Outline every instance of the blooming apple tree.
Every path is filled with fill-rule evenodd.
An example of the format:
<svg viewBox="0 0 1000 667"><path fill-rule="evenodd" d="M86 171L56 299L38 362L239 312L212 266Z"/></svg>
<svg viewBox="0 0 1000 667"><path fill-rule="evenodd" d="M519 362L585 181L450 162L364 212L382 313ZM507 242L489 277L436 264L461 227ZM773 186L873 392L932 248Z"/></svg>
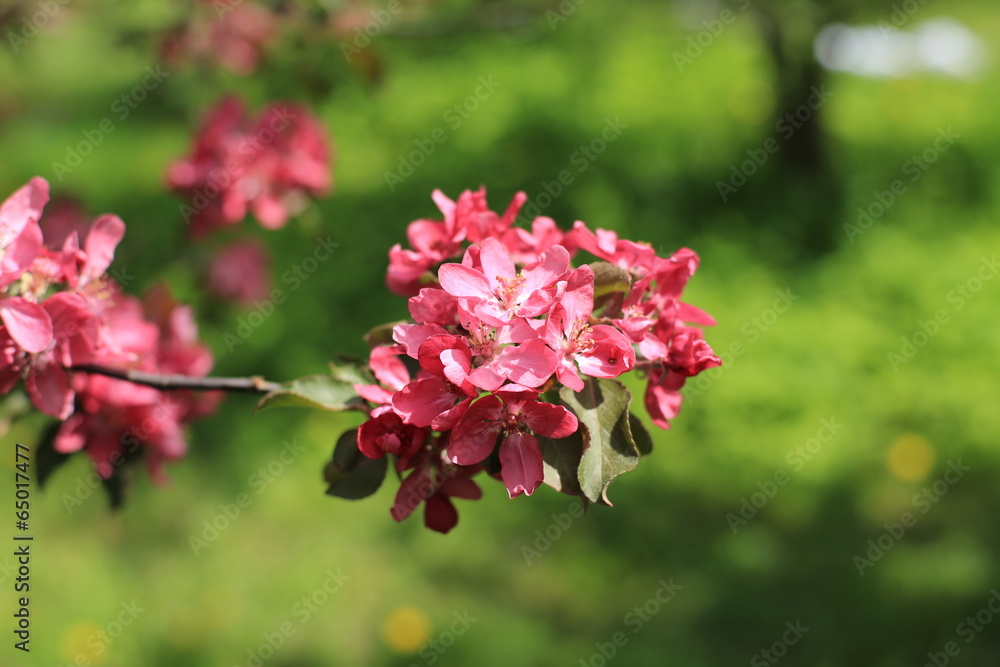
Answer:
<svg viewBox="0 0 1000 667"><path fill-rule="evenodd" d="M721 363L699 329L715 323L708 314L680 299L700 260L689 248L661 257L651 246L578 221L563 230L549 217L536 217L527 229L514 224L527 197L519 192L501 214L489 209L484 188L462 192L456 200L434 190L439 219L417 219L409 224L406 243L389 248L386 286L408 300L409 320L376 326L365 338L371 349L365 362L331 364L328 372L279 383L258 377L210 378L213 355L199 340L193 309L175 302L164 285L138 299L107 275L126 224L114 214L90 219L65 203L48 208L49 183L36 176L0 204L0 397L23 389L26 404L54 418L39 455L42 483L57 463L84 451L116 497L120 471L142 459L154 480L164 480L164 463L185 456L184 424L212 413L225 391L262 394L256 410L292 406L357 413L359 425L338 436L324 475L329 495L358 500L377 491L391 467L400 483L390 513L399 522L423 505L426 526L447 533L458 521L454 498L473 500L483 495L477 480L487 476L500 480L510 498L532 495L543 484L591 503L608 504L608 485L652 450L652 439L633 409L633 395L622 379L632 373L645 381L642 403L653 425L665 429L679 412L685 380ZM235 95L226 94L208 110L187 154L166 168L166 186L183 199L181 215L196 242L214 233L231 233L250 215L272 234L331 189L332 145L322 122L300 102L270 102L256 115ZM176 66L220 67L245 77L268 60L270 47L285 32L324 42L323 31L361 33L359 14L346 10L319 24L287 2L275 10L258 3L221 3L203 0L158 42L161 55ZM268 292L266 248L260 243L238 239L219 250L205 281L211 294L247 303ZM347 60L375 73L378 63L355 48ZM279 30L297 24L303 31Z"/></svg>

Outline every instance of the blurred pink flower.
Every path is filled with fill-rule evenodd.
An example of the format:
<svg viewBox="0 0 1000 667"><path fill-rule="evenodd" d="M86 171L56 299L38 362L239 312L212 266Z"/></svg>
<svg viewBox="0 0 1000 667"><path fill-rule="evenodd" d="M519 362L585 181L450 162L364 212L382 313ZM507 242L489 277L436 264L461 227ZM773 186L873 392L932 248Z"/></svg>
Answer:
<svg viewBox="0 0 1000 667"><path fill-rule="evenodd" d="M207 288L220 298L238 301L247 304L266 298L270 292L269 261L266 247L254 240L244 240L232 243L219 250L212 261L207 277Z"/></svg>
<svg viewBox="0 0 1000 667"><path fill-rule="evenodd" d="M328 192L332 182L330 169L331 151L325 129L303 106L274 102L255 120L248 116L242 101L230 95L222 100L209 113L195 141L190 157L177 161L167 170L168 187L191 196L191 204L181 206L185 221L191 224L193 233L203 234L215 227L235 225L252 213L264 227L271 229L283 227L289 217L305 208L307 195L319 196Z"/></svg>

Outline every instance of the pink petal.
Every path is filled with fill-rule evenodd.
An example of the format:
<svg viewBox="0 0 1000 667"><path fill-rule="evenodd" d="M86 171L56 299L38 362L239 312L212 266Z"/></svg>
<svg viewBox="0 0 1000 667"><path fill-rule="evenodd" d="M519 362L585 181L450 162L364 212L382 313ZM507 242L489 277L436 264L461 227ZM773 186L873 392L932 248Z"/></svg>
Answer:
<svg viewBox="0 0 1000 667"><path fill-rule="evenodd" d="M499 456L501 466L501 476L511 498L524 494L530 496L544 480L543 458L536 438L529 434L519 434L515 433L507 436L501 446Z"/></svg>
<svg viewBox="0 0 1000 667"><path fill-rule="evenodd" d="M449 447L447 453L452 462L461 465L469 465L478 463L488 457L495 447L497 437L501 429L500 420L504 413L503 403L495 396L489 395L472 404L452 431Z"/></svg>
<svg viewBox="0 0 1000 667"><path fill-rule="evenodd" d="M71 416L61 425L59 429L53 444L55 451L65 454L70 454L79 451L85 447L87 439L84 425L87 418L83 415L78 413Z"/></svg>
<svg viewBox="0 0 1000 667"><path fill-rule="evenodd" d="M444 382L438 378L429 378L410 383L400 391L395 394L392 399L392 407L407 423L422 427L430 426L440 414L452 408L456 401L456 396L449 392Z"/></svg>
<svg viewBox="0 0 1000 667"><path fill-rule="evenodd" d="M19 235L26 226L37 223L41 215L43 208L49 199L49 183L41 177L34 177L26 184L12 194L0 206L0 249L4 249Z"/></svg>
<svg viewBox="0 0 1000 667"><path fill-rule="evenodd" d="M110 265L114 257L115 249L125 234L125 225L119 217L114 215L102 215L96 219L90 229L84 242L84 251L87 257L81 273L88 280L93 280L101 276Z"/></svg>
<svg viewBox="0 0 1000 667"><path fill-rule="evenodd" d="M62 420L68 418L73 411L74 393L70 387L68 378L61 366L51 363L40 369L29 373L25 382L28 393L32 401L38 409L45 413Z"/></svg>
<svg viewBox="0 0 1000 667"><path fill-rule="evenodd" d="M442 286L448 293L458 297L477 297L481 299L493 299L492 285L482 273L466 266L454 263L447 263L440 267L438 277Z"/></svg>
<svg viewBox="0 0 1000 667"><path fill-rule="evenodd" d="M510 279L516 277L516 270L513 262L507 250L499 241L491 237L485 239L480 245L481 249L480 258L482 265L482 273L491 285L496 283L498 278Z"/></svg>
<svg viewBox="0 0 1000 667"><path fill-rule="evenodd" d="M402 521L406 518L424 501L436 491L429 477L427 468L419 467L403 480L396 494L394 503L390 511L391 516L397 521Z"/></svg>
<svg viewBox="0 0 1000 667"><path fill-rule="evenodd" d="M458 522L458 513L451 501L445 496L440 494L436 494L427 499L425 506L425 523L426 527L437 532L444 534L448 533Z"/></svg>
<svg viewBox="0 0 1000 667"><path fill-rule="evenodd" d="M534 432L552 438L561 438L569 436L578 429L578 421L575 415L563 406L537 401L525 402L521 412L521 420Z"/></svg>
<svg viewBox="0 0 1000 667"><path fill-rule="evenodd" d="M46 349L52 341L53 337L52 322L47 312L39 305L25 300L19 296L0 300L0 318L6 326L10 337L24 350L30 353L37 353Z"/></svg>
<svg viewBox="0 0 1000 667"><path fill-rule="evenodd" d="M545 383L555 371L559 362L557 355L541 339L536 339L514 346L509 346L504 349L497 361L497 367L503 370L507 378L520 385L533 388L538 387Z"/></svg>
<svg viewBox="0 0 1000 667"><path fill-rule="evenodd" d="M43 235L39 226L34 222L29 222L5 249L0 250L0 286L5 286L10 284L21 277L35 259L42 247Z"/></svg>

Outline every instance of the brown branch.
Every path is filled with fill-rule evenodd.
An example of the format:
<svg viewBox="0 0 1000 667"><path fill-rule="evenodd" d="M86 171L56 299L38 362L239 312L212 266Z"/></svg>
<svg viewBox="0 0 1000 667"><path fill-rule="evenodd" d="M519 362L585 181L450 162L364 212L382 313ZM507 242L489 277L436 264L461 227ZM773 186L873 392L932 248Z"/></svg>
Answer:
<svg viewBox="0 0 1000 667"><path fill-rule="evenodd" d="M217 390L235 392L267 393L281 389L280 383L268 381L259 376L243 377L196 377L172 374L159 374L140 371L110 368L92 364L69 367L67 370L101 375L163 390Z"/></svg>

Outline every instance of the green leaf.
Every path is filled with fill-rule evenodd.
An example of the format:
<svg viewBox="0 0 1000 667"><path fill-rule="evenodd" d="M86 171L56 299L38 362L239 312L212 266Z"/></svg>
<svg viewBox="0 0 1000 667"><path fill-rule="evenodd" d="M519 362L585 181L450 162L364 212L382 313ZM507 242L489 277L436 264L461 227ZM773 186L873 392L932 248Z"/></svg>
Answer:
<svg viewBox="0 0 1000 667"><path fill-rule="evenodd" d="M353 387L353 383L338 379L331 375L317 375L298 379L283 384L281 389L266 394L258 403L254 410L255 413L273 407L303 407L337 412L354 409L362 409L365 405Z"/></svg>
<svg viewBox="0 0 1000 667"><path fill-rule="evenodd" d="M630 429L629 410L631 395L628 389L617 380L607 379L587 378L582 392L574 392L565 386L560 392L561 400L580 420L584 449L577 472L580 488L586 498L594 502L611 505L607 495L607 487L615 477L636 467L639 456L639 451Z"/></svg>
<svg viewBox="0 0 1000 667"><path fill-rule="evenodd" d="M651 454L653 446L652 439L648 430L638 417L629 412L629 425L632 438L636 445L638 452L643 456Z"/></svg>
<svg viewBox="0 0 1000 667"><path fill-rule="evenodd" d="M406 319L376 326L364 335L364 340L369 346L373 348L380 345L390 345L394 344L393 335L393 330L397 325L409 323Z"/></svg>
<svg viewBox="0 0 1000 667"><path fill-rule="evenodd" d="M602 317L616 317L621 314L621 308L624 300L631 288L631 275L627 270L608 262L598 261L589 264L595 275L594 298L594 313Z"/></svg>
<svg viewBox="0 0 1000 667"><path fill-rule="evenodd" d="M336 444L331 461L327 463L324 469L324 479L329 484L325 494L352 500L360 499L371 495L376 492L383 482L388 467L388 458L370 459L360 452L357 447L357 429L352 429L341 435Z"/></svg>
<svg viewBox="0 0 1000 667"><path fill-rule="evenodd" d="M54 441L63 422L55 421L48 425L43 432L40 438L39 444L35 452L35 460L37 475L37 479L40 489L44 487L53 472L70 459L71 455L58 452L54 449Z"/></svg>
<svg viewBox="0 0 1000 667"><path fill-rule="evenodd" d="M554 439L542 436L537 436L543 457L544 483L564 494L584 497L578 479L578 471L584 448L583 435L579 430L566 438Z"/></svg>

